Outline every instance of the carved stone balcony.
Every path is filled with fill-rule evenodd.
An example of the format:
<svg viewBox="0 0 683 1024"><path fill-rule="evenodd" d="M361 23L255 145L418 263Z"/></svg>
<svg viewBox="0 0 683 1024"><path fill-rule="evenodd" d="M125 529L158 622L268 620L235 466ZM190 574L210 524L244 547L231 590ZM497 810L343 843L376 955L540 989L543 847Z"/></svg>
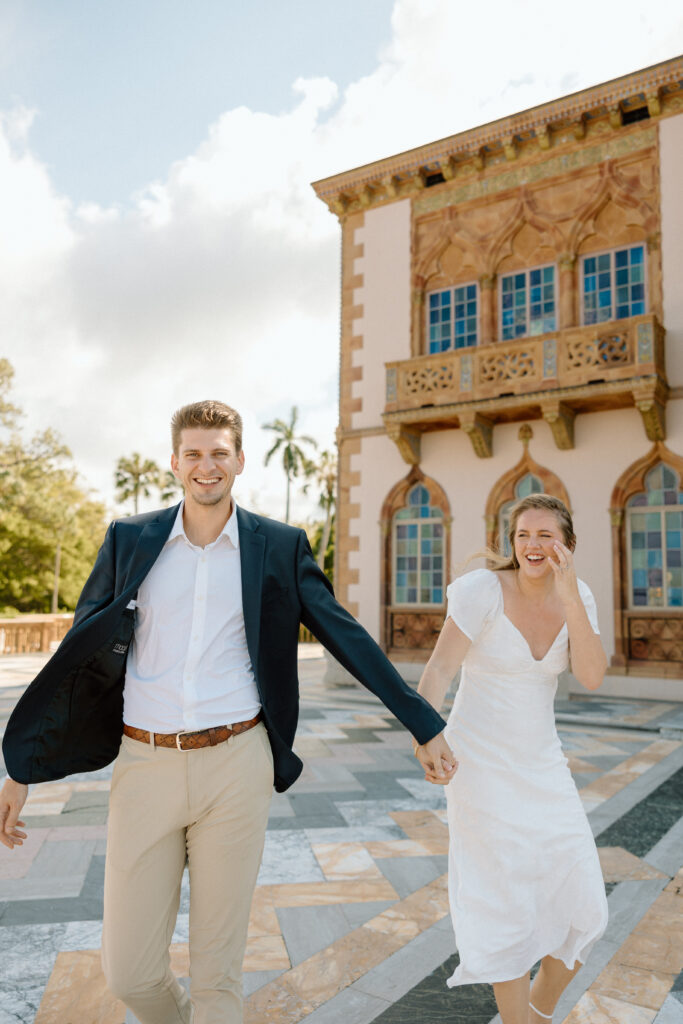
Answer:
<svg viewBox="0 0 683 1024"><path fill-rule="evenodd" d="M386 363L386 404L383 416L386 430L410 465L420 462L420 437L423 432L461 427L470 435L477 456L491 456L493 427L496 423L543 418L550 424L557 447L565 449L574 447L574 419L577 413L635 406L640 411L647 436L653 441L665 439L665 406L668 395L664 358L664 329L652 314L595 326L575 327L540 336Z"/></svg>

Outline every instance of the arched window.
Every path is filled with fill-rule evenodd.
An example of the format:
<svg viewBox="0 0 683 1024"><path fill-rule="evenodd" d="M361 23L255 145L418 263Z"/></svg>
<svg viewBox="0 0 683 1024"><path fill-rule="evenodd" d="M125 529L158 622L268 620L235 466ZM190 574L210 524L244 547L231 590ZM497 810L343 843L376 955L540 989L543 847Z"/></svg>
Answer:
<svg viewBox="0 0 683 1024"><path fill-rule="evenodd" d="M683 494L678 473L665 463L659 463L645 475L645 491L634 495L629 499L626 509L626 524L629 604L631 608L683 608L683 577L682 554L683 520Z"/></svg>
<svg viewBox="0 0 683 1024"><path fill-rule="evenodd" d="M514 490L514 498L504 503L499 510L498 523L498 550L505 558L511 554L511 549L508 537L510 511L516 501L532 494L545 492L544 485L541 479L533 473L528 473L516 483Z"/></svg>
<svg viewBox="0 0 683 1024"><path fill-rule="evenodd" d="M442 605L444 598L444 527L442 510L430 503L429 491L421 484L417 484L407 494L405 507L398 510L393 517L393 593L392 604L397 605L428 604Z"/></svg>

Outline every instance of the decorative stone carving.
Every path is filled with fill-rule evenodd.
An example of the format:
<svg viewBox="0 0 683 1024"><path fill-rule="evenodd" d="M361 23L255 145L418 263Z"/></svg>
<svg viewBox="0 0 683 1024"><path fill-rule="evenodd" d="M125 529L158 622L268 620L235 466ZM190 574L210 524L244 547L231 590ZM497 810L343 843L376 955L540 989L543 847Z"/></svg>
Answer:
<svg viewBox="0 0 683 1024"><path fill-rule="evenodd" d="M651 117L658 116L661 112L661 100L659 90L655 90L647 95L647 101L648 111Z"/></svg>
<svg viewBox="0 0 683 1024"><path fill-rule="evenodd" d="M634 387L633 392L634 403L641 414L647 437L652 441L662 441L666 439L665 405L667 396L665 387L658 381L648 381L638 386Z"/></svg>
<svg viewBox="0 0 683 1024"><path fill-rule="evenodd" d="M449 157L441 161L440 166L441 173L446 181L452 180L455 175L456 169L456 162L453 156L449 156Z"/></svg>
<svg viewBox="0 0 683 1024"><path fill-rule="evenodd" d="M629 635L629 654L632 659L639 660L665 662L683 662L683 616L658 617L628 617Z"/></svg>
<svg viewBox="0 0 683 1024"><path fill-rule="evenodd" d="M407 464L414 466L418 466L421 459L421 436L419 432L410 429L399 423L391 422L386 425L387 435L397 446L402 457Z"/></svg>
<svg viewBox="0 0 683 1024"><path fill-rule="evenodd" d="M531 347L521 346L513 350L497 353L481 353L479 361L479 381L486 384L495 383L503 385L507 382L537 376L537 368L535 364L534 353Z"/></svg>
<svg viewBox="0 0 683 1024"><path fill-rule="evenodd" d="M557 378L557 342L555 338L549 338L544 340L543 345L543 376L544 380Z"/></svg>
<svg viewBox="0 0 683 1024"><path fill-rule="evenodd" d="M387 198L395 198L398 194L398 178L394 175L387 175L382 180L382 187Z"/></svg>
<svg viewBox="0 0 683 1024"><path fill-rule="evenodd" d="M512 162L517 159L518 151L517 141L515 135L510 135L505 137L501 140L507 161Z"/></svg>
<svg viewBox="0 0 683 1024"><path fill-rule="evenodd" d="M610 125L613 129L617 129L621 127L623 122L622 111L619 104L609 107L609 117Z"/></svg>
<svg viewBox="0 0 683 1024"><path fill-rule="evenodd" d="M632 356L629 350L629 335L627 331L611 332L595 338L583 338L571 339L567 340L566 353L567 365L570 370L580 369L591 366L607 367L632 363Z"/></svg>
<svg viewBox="0 0 683 1024"><path fill-rule="evenodd" d="M465 410L460 415L460 426L469 435L475 454L481 458L492 457L492 440L493 426L490 420L475 411Z"/></svg>
<svg viewBox="0 0 683 1024"><path fill-rule="evenodd" d="M435 644L443 624L443 613L441 609L437 614L417 612L392 612L391 617L391 647L398 649L406 649L431 651Z"/></svg>
<svg viewBox="0 0 683 1024"><path fill-rule="evenodd" d="M455 379L453 366L448 364L442 365L431 364L421 366L413 370L409 369L405 371L402 381L402 390L407 394L418 394L427 396L432 392L444 391L453 389Z"/></svg>
<svg viewBox="0 0 683 1024"><path fill-rule="evenodd" d="M545 124L536 129L536 136L538 140L539 146L542 150L546 150L550 148L551 142L551 136L549 126Z"/></svg>
<svg viewBox="0 0 683 1024"><path fill-rule="evenodd" d="M553 400L548 402L544 402L541 407L544 420L549 423L557 448L561 450L574 449L574 429L575 411L559 400Z"/></svg>

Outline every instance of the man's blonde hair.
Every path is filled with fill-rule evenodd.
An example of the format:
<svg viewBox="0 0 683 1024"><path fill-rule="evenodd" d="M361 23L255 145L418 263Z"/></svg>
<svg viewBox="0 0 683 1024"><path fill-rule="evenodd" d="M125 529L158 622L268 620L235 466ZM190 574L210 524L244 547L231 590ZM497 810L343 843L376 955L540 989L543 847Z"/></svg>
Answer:
<svg viewBox="0 0 683 1024"><path fill-rule="evenodd" d="M200 428L205 429L228 428L232 432L237 454L241 453L242 445L242 432L243 428L241 416L235 409L221 402L212 400L207 400L183 406L173 414L171 422L172 446L174 454L178 455L182 430L189 428Z"/></svg>

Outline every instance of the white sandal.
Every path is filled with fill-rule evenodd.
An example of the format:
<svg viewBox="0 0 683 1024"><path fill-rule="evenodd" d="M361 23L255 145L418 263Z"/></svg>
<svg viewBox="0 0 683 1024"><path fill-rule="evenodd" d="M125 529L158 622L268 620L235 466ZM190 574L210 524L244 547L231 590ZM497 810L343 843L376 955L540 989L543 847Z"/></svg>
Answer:
<svg viewBox="0 0 683 1024"><path fill-rule="evenodd" d="M547 1015L538 1010L530 1001L528 1006L539 1016L544 1019L552 1021L552 1015Z"/></svg>

